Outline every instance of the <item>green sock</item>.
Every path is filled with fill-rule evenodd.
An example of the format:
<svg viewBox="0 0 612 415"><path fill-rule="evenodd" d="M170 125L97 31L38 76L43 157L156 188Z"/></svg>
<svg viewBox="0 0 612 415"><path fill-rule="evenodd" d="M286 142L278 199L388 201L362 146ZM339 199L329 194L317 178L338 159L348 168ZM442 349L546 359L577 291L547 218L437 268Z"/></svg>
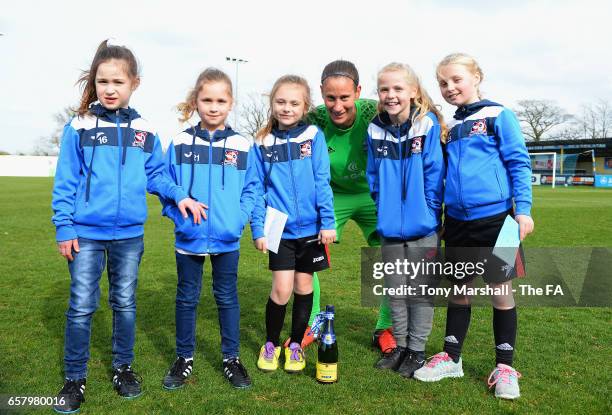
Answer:
<svg viewBox="0 0 612 415"><path fill-rule="evenodd" d="M383 329L391 328L392 326L391 312L387 296L383 296L379 309L378 319L376 325L376 330Z"/></svg>
<svg viewBox="0 0 612 415"><path fill-rule="evenodd" d="M308 324L311 327L316 315L320 312L320 288L318 276L316 272L313 275L313 299L310 317Z"/></svg>

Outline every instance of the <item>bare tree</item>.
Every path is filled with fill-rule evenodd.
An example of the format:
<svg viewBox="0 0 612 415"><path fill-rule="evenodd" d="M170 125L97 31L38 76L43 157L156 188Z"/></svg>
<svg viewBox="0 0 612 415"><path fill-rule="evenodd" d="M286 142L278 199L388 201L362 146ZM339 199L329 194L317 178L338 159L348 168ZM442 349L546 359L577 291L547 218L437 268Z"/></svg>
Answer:
<svg viewBox="0 0 612 415"><path fill-rule="evenodd" d="M581 105L580 114L575 117L575 122L574 120L576 130L580 133L581 138L588 139L594 139L598 137L598 131L597 112L594 105L591 103Z"/></svg>
<svg viewBox="0 0 612 415"><path fill-rule="evenodd" d="M547 100L518 100L519 108L515 111L519 120L523 123L523 133L535 141L540 141L546 133L555 127L564 123L569 117L562 108L556 105L553 101Z"/></svg>
<svg viewBox="0 0 612 415"><path fill-rule="evenodd" d="M241 122L240 130L254 139L258 131L266 125L268 118L268 109L269 105L265 96L261 94L251 93L246 101L241 104L239 109Z"/></svg>
<svg viewBox="0 0 612 415"><path fill-rule="evenodd" d="M595 111L597 122L599 125L599 138L605 138L609 137L612 132L612 108L609 102L603 99L599 99L595 105Z"/></svg>
<svg viewBox="0 0 612 415"><path fill-rule="evenodd" d="M561 138L588 139L606 138L612 135L612 107L608 101L600 99L595 103L582 104L580 112L577 116L572 117L569 128L564 129L560 135Z"/></svg>
<svg viewBox="0 0 612 415"><path fill-rule="evenodd" d="M37 143L36 143L32 152L33 155L58 155L64 126L75 116L76 112L71 107L66 107L52 116L56 123L56 127L52 133L48 136L40 137Z"/></svg>
<svg viewBox="0 0 612 415"><path fill-rule="evenodd" d="M584 137L593 139L600 138L607 138L612 132L612 108L609 102L600 98L596 103L583 105L581 114L578 118L578 123L584 132Z"/></svg>
<svg viewBox="0 0 612 415"><path fill-rule="evenodd" d="M557 133L554 138L562 140L575 140L584 138L584 134L582 130L573 116L571 121L570 119L569 125L564 128Z"/></svg>

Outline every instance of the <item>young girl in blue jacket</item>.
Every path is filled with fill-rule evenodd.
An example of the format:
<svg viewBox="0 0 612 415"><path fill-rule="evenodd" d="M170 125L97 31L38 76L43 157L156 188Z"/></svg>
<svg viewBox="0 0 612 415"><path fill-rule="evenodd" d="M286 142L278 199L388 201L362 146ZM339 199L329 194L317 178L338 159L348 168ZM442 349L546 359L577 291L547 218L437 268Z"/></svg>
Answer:
<svg viewBox="0 0 612 415"><path fill-rule="evenodd" d="M368 127L368 150L367 177L377 210L377 231L381 237L383 262L390 263L407 260L419 263L431 249L436 250L439 244L438 231L441 225L441 212L445 167L442 150L442 117L411 67L405 64L392 63L382 68L378 74L379 113ZM434 309L431 300L417 295L394 295L389 296L394 336L397 346L381 358L376 364L376 368L395 370L408 379L425 361L425 345L432 328L433 314ZM422 275L416 280L403 275L385 275L385 286L389 288L399 288L410 285L411 280L420 284L435 283L435 277Z"/></svg>
<svg viewBox="0 0 612 415"><path fill-rule="evenodd" d="M239 358L240 316L237 288L237 276L239 257L240 237L255 203L257 176L254 167L254 154L250 142L224 123L233 105L231 80L224 72L210 67L200 74L186 101L178 106L183 116L181 121L187 122L196 111L200 119L196 125L188 128L175 137L166 154L167 169L174 181L188 191L191 197L207 205L207 220L198 225L182 217L171 200L162 200L164 207L163 214L175 222L175 242L178 279L176 298L176 359L163 380L163 387L170 390L182 387L192 372L195 347L197 310L202 286L202 275L205 258L209 257L211 263L213 294L217 304L220 329L224 376L236 389L251 386L251 379Z"/></svg>
<svg viewBox="0 0 612 415"><path fill-rule="evenodd" d="M267 252L267 242L264 236L264 221L267 207L271 207L288 215L277 253L269 252L269 267L273 274L272 290L266 306L266 343L261 349L257 365L262 371L273 371L277 369L281 348L278 340L283 326L287 302L294 293L292 316L291 341L284 354L285 359L284 368L287 372L301 372L305 366L305 359L301 344L312 306L313 294L313 273L329 268L329 260L325 247L336 239L332 191L330 185L329 159L324 135L318 127L305 124L304 120L311 106L310 87L302 77L287 74L276 81L270 94L270 116L267 125L258 133L256 147L258 176L264 193L254 208L251 225L256 247L263 252Z"/></svg>
<svg viewBox="0 0 612 415"><path fill-rule="evenodd" d="M513 278L525 272L520 248L514 264L507 264L491 253L508 214L518 222L521 240L534 229L534 222L530 216L531 202L531 163L518 122L513 112L499 104L481 98L479 87L484 74L473 57L460 53L447 56L437 66L437 76L441 93L448 103L457 106L454 118L449 124L446 152L448 163L445 194L445 241L447 257L452 261L482 261L485 265L483 279L500 294L493 296L493 329L495 342L496 366L489 376L489 387L495 386L495 397L515 399L520 396L518 379L521 375L512 366L516 335L517 317L511 282ZM422 368L415 372L414 377L423 381L437 381L446 377L463 377L461 350L469 325L471 312L469 295L452 295L449 300L444 351L437 354ZM472 284L468 279L455 280L455 284Z"/></svg>
<svg viewBox="0 0 612 415"><path fill-rule="evenodd" d="M146 191L157 194L169 200L187 221L187 209L193 213L193 221L198 224L204 211L202 205L195 202L165 174L160 140L152 127L129 104L130 97L140 82L136 59L130 50L121 46L109 46L105 40L99 46L89 70L80 79L84 89L77 115L64 129L53 191L52 205L59 252L67 260L71 277L69 306L66 314L65 347L64 351L65 383L58 396L57 412L70 413L78 411L84 399L92 317L99 305L100 291L99 283L105 264L108 268L109 301L113 314L112 349L113 385L120 397L133 398L141 394L141 379L131 368L134 355L136 300L135 295L139 265L143 252L143 226L147 216Z"/></svg>

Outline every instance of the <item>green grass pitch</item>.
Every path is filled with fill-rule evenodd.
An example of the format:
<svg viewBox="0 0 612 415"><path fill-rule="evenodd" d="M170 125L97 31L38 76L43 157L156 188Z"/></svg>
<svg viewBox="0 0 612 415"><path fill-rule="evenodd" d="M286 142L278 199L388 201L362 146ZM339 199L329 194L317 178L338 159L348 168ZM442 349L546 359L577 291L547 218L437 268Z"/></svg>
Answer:
<svg viewBox="0 0 612 415"><path fill-rule="evenodd" d="M271 280L266 257L254 250L247 230L243 239L239 278L241 310L241 356L253 380L253 388L234 391L222 377L217 316L211 289L209 267L207 262L198 320L194 373L188 385L180 391L165 392L160 381L174 357L174 300L176 284L172 225L161 215L158 200L150 196L145 238L146 247L139 279L135 370L142 374L144 394L132 402L117 397L110 382L111 346L111 313L105 300L108 285L103 275L101 308L94 314L86 400L81 413L185 413L352 413L612 413L610 401L612 340L610 308L519 308L519 324L515 367L522 372L521 387L522 397L514 402L496 400L484 381L494 365L494 350L490 307L475 307L463 354L465 377L427 384L401 378L395 373L381 373L372 367L379 355L369 345L377 310L359 306L359 247L365 243L355 224L349 223L342 243L332 248L333 270L321 273L322 303L334 303L337 310L337 327L340 357L338 384L321 386L314 379L315 348L309 348L307 369L303 375L263 374L256 369L256 354L265 337L263 314ZM0 395L55 396L62 384L63 333L69 289L69 275L65 261L57 254L50 208L52 178L0 178ZM534 187L534 216L536 231L526 242L526 246L612 246L612 190ZM441 349L445 320L445 308L438 308L426 354L431 355ZM284 334L290 320L287 316Z"/></svg>

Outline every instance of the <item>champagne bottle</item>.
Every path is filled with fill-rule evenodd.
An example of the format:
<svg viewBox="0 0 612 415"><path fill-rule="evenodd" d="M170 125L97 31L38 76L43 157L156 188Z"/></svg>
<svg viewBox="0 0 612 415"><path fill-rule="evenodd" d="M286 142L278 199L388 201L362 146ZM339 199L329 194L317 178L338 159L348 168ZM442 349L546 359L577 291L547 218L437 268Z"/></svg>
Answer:
<svg viewBox="0 0 612 415"><path fill-rule="evenodd" d="M334 327L334 314L335 310L333 305L326 305L325 321L321 335L318 350L318 357L316 367L316 378L318 382L326 384L337 382L338 377L337 375L338 349Z"/></svg>

